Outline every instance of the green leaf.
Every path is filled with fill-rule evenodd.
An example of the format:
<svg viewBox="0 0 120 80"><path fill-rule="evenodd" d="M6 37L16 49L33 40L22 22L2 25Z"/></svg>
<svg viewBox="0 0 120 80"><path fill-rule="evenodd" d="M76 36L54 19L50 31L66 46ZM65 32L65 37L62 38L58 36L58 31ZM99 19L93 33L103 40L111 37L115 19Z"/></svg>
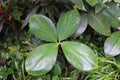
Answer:
<svg viewBox="0 0 120 80"><path fill-rule="evenodd" d="M54 75L61 75L61 68L59 64L56 64L54 67L53 71Z"/></svg>
<svg viewBox="0 0 120 80"><path fill-rule="evenodd" d="M101 5L96 5L95 8L95 14L100 13L98 12L102 11L103 8L105 8Z"/></svg>
<svg viewBox="0 0 120 80"><path fill-rule="evenodd" d="M71 0L76 6L78 9L82 10L86 10L84 6L84 4L82 0Z"/></svg>
<svg viewBox="0 0 120 80"><path fill-rule="evenodd" d="M61 43L63 51L65 55L65 56L70 63L75 67L81 70L87 70L85 71L91 70L97 67L98 64L96 55L94 53L90 48L85 45L81 43L75 42L64 42L62 43Z"/></svg>
<svg viewBox="0 0 120 80"><path fill-rule="evenodd" d="M111 27L117 29L119 25L117 17L116 19L115 16L114 16L108 12L107 11L103 11L104 16L105 14L106 20L107 18L110 23Z"/></svg>
<svg viewBox="0 0 120 80"><path fill-rule="evenodd" d="M16 20L20 22L20 17L22 16L22 12L17 9L14 9L11 14L12 14L12 15Z"/></svg>
<svg viewBox="0 0 120 80"><path fill-rule="evenodd" d="M59 78L56 74L55 76L52 76L52 80L59 80Z"/></svg>
<svg viewBox="0 0 120 80"><path fill-rule="evenodd" d="M55 63L57 57L58 45L55 43L51 43L47 44L40 46L33 50L27 58L25 63L25 67L28 73L32 75L37 76L43 75L50 71Z"/></svg>
<svg viewBox="0 0 120 80"><path fill-rule="evenodd" d="M120 54L120 31L116 32L115 32L108 38L107 38L104 44L104 50L105 54L112 56L116 56L116 55Z"/></svg>
<svg viewBox="0 0 120 80"><path fill-rule="evenodd" d="M45 16L38 14L31 16L29 20L30 29L33 34L42 40L43 40L51 42L57 42L57 36L56 29L54 24L50 19Z"/></svg>
<svg viewBox="0 0 120 80"><path fill-rule="evenodd" d="M105 8L105 7L108 7L105 3L107 3L108 1L106 0L101 1L101 0L98 0L98 4L95 6L100 5ZM109 2L110 2L110 1Z"/></svg>
<svg viewBox="0 0 120 80"><path fill-rule="evenodd" d="M120 0L114 0L114 2L120 3Z"/></svg>
<svg viewBox="0 0 120 80"><path fill-rule="evenodd" d="M1 72L1 76L6 80L9 74L6 72Z"/></svg>
<svg viewBox="0 0 120 80"><path fill-rule="evenodd" d="M109 6L109 8L104 9L103 13L108 20L111 26L112 27L117 29L118 27L119 25L120 27L120 19L119 21L120 13L120 9L116 4L112 3L111 3L107 6Z"/></svg>
<svg viewBox="0 0 120 80"><path fill-rule="evenodd" d="M120 66L120 55L118 55L114 57L115 60L118 66Z"/></svg>
<svg viewBox="0 0 120 80"><path fill-rule="evenodd" d="M72 10L65 13L65 14L61 16L58 22L57 27L58 37L59 41L61 41L67 38L73 34L75 32L78 27L80 23L80 17L79 12L75 11L76 10Z"/></svg>
<svg viewBox="0 0 120 80"><path fill-rule="evenodd" d="M87 27L88 22L87 19L87 14L83 13L85 14L81 14L80 20L80 24L74 35L76 37L80 36L86 29Z"/></svg>
<svg viewBox="0 0 120 80"><path fill-rule="evenodd" d="M14 72L15 71L11 68L8 68L7 74L8 73L9 74L13 74Z"/></svg>
<svg viewBox="0 0 120 80"><path fill-rule="evenodd" d="M86 0L89 5L94 6L98 3L98 0Z"/></svg>
<svg viewBox="0 0 120 80"><path fill-rule="evenodd" d="M102 13L94 14L92 11L89 15L89 24L93 29L99 33L104 35L109 36L111 32L110 29L110 25L108 21Z"/></svg>

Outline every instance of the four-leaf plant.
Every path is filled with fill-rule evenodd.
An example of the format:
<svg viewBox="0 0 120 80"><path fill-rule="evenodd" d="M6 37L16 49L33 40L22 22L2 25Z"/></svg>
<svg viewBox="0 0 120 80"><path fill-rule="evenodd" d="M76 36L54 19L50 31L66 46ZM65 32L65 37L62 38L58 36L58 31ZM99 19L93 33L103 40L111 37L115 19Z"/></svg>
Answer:
<svg viewBox="0 0 120 80"><path fill-rule="evenodd" d="M29 22L30 30L34 35L42 40L49 42L52 42L50 43L49 43L41 45L32 51L27 58L25 64L26 71L30 74L36 76L44 75L45 74L51 70L56 61L58 50L59 46L61 46L64 54L66 58L72 65L78 69L87 71L95 68L98 66L97 57L94 52L94 51L84 44L78 42L70 41L65 41L65 39L69 37L75 32L78 27L80 23L80 16L79 12L78 12L74 10L71 10L67 12L60 17L57 24L57 30L54 23L47 17L43 15L39 14L34 15L30 17Z"/></svg>

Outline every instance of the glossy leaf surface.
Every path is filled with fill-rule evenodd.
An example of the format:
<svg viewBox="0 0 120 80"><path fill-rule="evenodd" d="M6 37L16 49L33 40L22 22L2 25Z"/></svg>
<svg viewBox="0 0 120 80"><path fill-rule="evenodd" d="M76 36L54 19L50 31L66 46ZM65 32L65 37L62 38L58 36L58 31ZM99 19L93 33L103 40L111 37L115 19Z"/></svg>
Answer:
<svg viewBox="0 0 120 80"><path fill-rule="evenodd" d="M104 46L104 50L105 54L113 56L115 56L119 54L120 54L120 31L114 33L108 38L107 39L105 42Z"/></svg>
<svg viewBox="0 0 120 80"><path fill-rule="evenodd" d="M58 45L55 43L48 43L50 44L45 44L41 46L38 47L31 52L27 58L25 63L25 67L28 73L32 75L37 76L43 75L50 71L55 63L57 57Z"/></svg>
<svg viewBox="0 0 120 80"><path fill-rule="evenodd" d="M58 37L59 41L61 41L67 38L73 34L75 32L78 27L80 23L80 17L79 12L75 11L76 10L72 10L70 11L69 11L62 15L59 19L57 26Z"/></svg>
<svg viewBox="0 0 120 80"><path fill-rule="evenodd" d="M85 45L81 43L75 42L64 42L62 43L61 44L62 48L65 55L65 56L70 63L75 67L81 70L86 70L86 71L94 69L96 66L97 68L97 58L93 51L88 47Z"/></svg>
<svg viewBox="0 0 120 80"><path fill-rule="evenodd" d="M30 31L36 36L42 40L48 41L51 42L57 42L57 38L56 35L57 35L55 26L53 22L48 18L45 16L39 14L37 15L38 14L31 16L29 22L30 27Z"/></svg>
<svg viewBox="0 0 120 80"><path fill-rule="evenodd" d="M95 15L92 11L89 15L89 24L93 29L99 33L104 35L109 36L111 32L110 29L110 25L108 21L102 13L96 14Z"/></svg>
<svg viewBox="0 0 120 80"><path fill-rule="evenodd" d="M75 33L75 37L81 36L79 35L81 34L86 30L88 22L87 19L87 14L82 14L80 18L80 24L76 32Z"/></svg>

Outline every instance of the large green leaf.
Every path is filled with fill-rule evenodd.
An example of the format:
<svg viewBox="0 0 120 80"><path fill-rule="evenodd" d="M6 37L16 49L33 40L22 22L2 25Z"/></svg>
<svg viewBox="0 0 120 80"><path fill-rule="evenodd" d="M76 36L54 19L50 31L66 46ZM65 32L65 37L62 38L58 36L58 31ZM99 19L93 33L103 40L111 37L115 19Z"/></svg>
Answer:
<svg viewBox="0 0 120 80"><path fill-rule="evenodd" d="M76 10L72 10L65 13L65 14L61 16L58 22L57 27L58 37L59 41L63 40L67 38L73 34L76 30L78 27L80 23L80 17L79 12L75 11Z"/></svg>
<svg viewBox="0 0 120 80"><path fill-rule="evenodd" d="M47 44L40 46L33 50L27 58L25 63L25 67L28 73L32 75L37 76L43 75L50 71L55 63L57 57L58 45L55 43L51 43Z"/></svg>
<svg viewBox="0 0 120 80"><path fill-rule="evenodd" d="M100 13L98 12L103 11L101 10L105 7L99 4L95 6L95 14Z"/></svg>
<svg viewBox="0 0 120 80"><path fill-rule="evenodd" d="M109 36L111 32L110 29L110 25L108 21L102 13L94 14L92 11L89 15L89 24L93 29L99 33L104 35Z"/></svg>
<svg viewBox="0 0 120 80"><path fill-rule="evenodd" d="M119 25L117 17L116 19L115 16L114 16L108 12L104 10L103 13L110 23L111 27L116 28L117 29Z"/></svg>
<svg viewBox="0 0 120 80"><path fill-rule="evenodd" d="M112 27L117 29L120 24L120 20L118 19L120 16L120 9L115 3L111 3L107 5L110 7L105 9L104 9L103 13L108 20L111 26Z"/></svg>
<svg viewBox="0 0 120 80"><path fill-rule="evenodd" d="M75 38L79 36L86 30L88 22L87 19L87 14L83 13L85 14L81 14L80 20L80 24L74 35Z"/></svg>
<svg viewBox="0 0 120 80"><path fill-rule="evenodd" d="M63 51L65 55L65 56L70 63L75 67L81 70L87 70L85 71L90 70L91 70L97 67L98 64L96 55L94 53L90 48L85 45L81 43L75 42L65 42L61 43Z"/></svg>
<svg viewBox="0 0 120 80"><path fill-rule="evenodd" d="M71 0L77 7L78 9L82 10L86 10L84 6L84 4L82 0Z"/></svg>
<svg viewBox="0 0 120 80"><path fill-rule="evenodd" d="M98 0L86 0L88 4L92 5L90 6L95 6L98 2Z"/></svg>
<svg viewBox="0 0 120 80"><path fill-rule="evenodd" d="M53 42L57 42L57 38L56 35L57 35L54 23L48 18L45 16L38 14L31 16L29 20L30 29L33 34L42 40Z"/></svg>
<svg viewBox="0 0 120 80"><path fill-rule="evenodd" d="M119 54L120 54L120 31L114 33L108 38L107 39L105 42L104 46L104 50L105 54L113 56L115 56Z"/></svg>

